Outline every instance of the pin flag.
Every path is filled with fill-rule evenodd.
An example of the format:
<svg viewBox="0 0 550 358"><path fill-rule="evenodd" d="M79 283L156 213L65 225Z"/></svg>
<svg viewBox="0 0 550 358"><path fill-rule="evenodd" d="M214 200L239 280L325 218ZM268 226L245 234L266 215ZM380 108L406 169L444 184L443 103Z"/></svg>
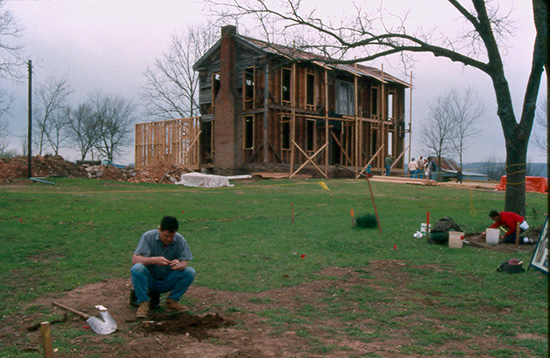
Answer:
<svg viewBox="0 0 550 358"><path fill-rule="evenodd" d="M22 224L23 220L23 219L21 218L19 219Z"/></svg>
<svg viewBox="0 0 550 358"><path fill-rule="evenodd" d="M396 250L397 248L397 244L394 244L394 248L392 249Z"/></svg>
<svg viewBox="0 0 550 358"><path fill-rule="evenodd" d="M318 184L324 189L328 191L330 191L330 190L327 185L323 182L319 182Z"/></svg>
<svg viewBox="0 0 550 358"><path fill-rule="evenodd" d="M182 213L185 213L184 209L183 211L182 209Z"/></svg>
<svg viewBox="0 0 550 358"><path fill-rule="evenodd" d="M306 257L306 255L305 254L301 254L300 260L301 259L302 259Z"/></svg>

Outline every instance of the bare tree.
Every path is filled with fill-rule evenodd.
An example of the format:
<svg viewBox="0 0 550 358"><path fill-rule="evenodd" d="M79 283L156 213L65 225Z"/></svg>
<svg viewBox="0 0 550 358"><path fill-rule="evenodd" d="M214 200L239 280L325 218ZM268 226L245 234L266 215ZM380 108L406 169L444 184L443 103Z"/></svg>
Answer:
<svg viewBox="0 0 550 358"><path fill-rule="evenodd" d="M466 148L468 139L476 135L476 124L485 112L485 107L479 98L479 96L470 86L462 92L456 89L451 89L448 98L451 102L450 106L451 112L451 120L453 123L453 130L454 134L450 140L455 152L459 158L459 166L463 169L463 153Z"/></svg>
<svg viewBox="0 0 550 358"><path fill-rule="evenodd" d="M146 83L142 89L141 98L145 101L144 105L148 114L159 119L167 119L189 117L199 115L198 94L198 76L191 66L204 54L217 39L214 26L209 23L204 26L196 27L188 27L186 31L180 34L176 33L172 35L169 50L156 60L153 66L147 68L145 74Z"/></svg>
<svg viewBox="0 0 550 358"><path fill-rule="evenodd" d="M10 11L5 8L6 0L0 0L0 79L4 79L8 78L17 81L20 77L18 67L22 62L20 58L22 47L17 41L21 33L16 20ZM14 98L0 87L0 153L5 153L8 146L10 133L9 128L9 123L6 117L9 112L10 106Z"/></svg>
<svg viewBox="0 0 550 358"><path fill-rule="evenodd" d="M422 129L425 150L436 155L439 163L441 163L441 158L445 155L449 153L452 148L452 142L455 138L456 134L454 126L455 126L453 115L453 103L452 92L448 93L436 98L435 102L430 105L430 116L426 121ZM441 171L439 169L438 174L438 180L440 180Z"/></svg>
<svg viewBox="0 0 550 358"><path fill-rule="evenodd" d="M9 123L6 117L9 113L10 106L13 101L13 97L11 97L1 91L0 92L0 155L4 153L9 145L8 140L10 134L9 127Z"/></svg>
<svg viewBox="0 0 550 358"><path fill-rule="evenodd" d="M5 78L18 79L20 76L19 67L23 62L21 59L22 46L16 40L21 35L21 31L18 25L17 21L9 10L5 9L6 0L0 0L0 78Z"/></svg>
<svg viewBox="0 0 550 358"><path fill-rule="evenodd" d="M329 53L343 54L356 50L357 58L352 60L327 60L332 62L347 63L368 61L394 54L404 56L415 53L427 53L472 67L488 75L491 80L497 101L497 111L506 142L506 163L508 182L515 184L506 186L505 209L521 214L525 213L525 170L528 144L533 126L536 104L543 72L546 65L547 80L550 80L548 45L549 2L544 0L531 0L536 35L532 52L532 59L519 122L517 121L501 52L506 51L506 40L513 30L511 14L502 14L498 3L487 0L471 0L467 6L465 0L447 0L451 10L455 12L464 26L454 37L438 28L425 32L421 26L409 32L406 16L402 19L382 9L378 13L368 14L363 13L370 6L356 6L356 14L348 21L344 19L334 24L317 16L315 10L308 12L301 11L301 0L206 0L214 11L223 17L252 17L258 19L275 18L280 20L284 29L296 28L303 32L314 31L321 39L308 47Z"/></svg>
<svg viewBox="0 0 550 358"><path fill-rule="evenodd" d="M35 102L33 110L33 122L35 123L33 136L36 139L32 141L38 146L37 150L39 155L42 155L46 143L49 143L52 149L57 154L60 143L58 137L61 133L61 129L65 117L62 114L67 98L73 91L68 84L66 78L59 79L50 78L38 86L34 94Z"/></svg>
<svg viewBox="0 0 550 358"><path fill-rule="evenodd" d="M92 161L93 159L93 153L92 151L98 139L98 126L97 119L88 103L82 103L75 109L71 111L67 125L67 132L72 143L76 144L77 147L80 154L81 160L84 160L89 152L92 152Z"/></svg>
<svg viewBox="0 0 550 358"><path fill-rule="evenodd" d="M49 119L47 124L48 130L45 131L46 138L49 145L52 150L54 155L58 155L63 143L68 139L68 134L66 130L66 126L69 118L71 109L67 106L63 106L55 109L52 113Z"/></svg>
<svg viewBox="0 0 550 358"><path fill-rule="evenodd" d="M97 139L95 142L95 147L103 156L112 161L115 154L121 153L122 148L130 142L132 131L134 105L130 102L118 96L111 96L97 93L90 97L90 106L93 112L94 119L96 123Z"/></svg>

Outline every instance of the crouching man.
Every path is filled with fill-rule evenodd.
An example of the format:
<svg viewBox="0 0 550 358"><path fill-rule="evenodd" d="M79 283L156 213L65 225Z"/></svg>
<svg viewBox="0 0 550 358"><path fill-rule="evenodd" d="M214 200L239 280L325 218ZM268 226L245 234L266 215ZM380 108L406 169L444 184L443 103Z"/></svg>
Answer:
<svg viewBox="0 0 550 358"><path fill-rule="evenodd" d="M150 298L157 301L153 304L158 304L158 298L161 293L170 292L166 300L166 309L180 312L185 309L179 302L195 278L195 270L188 266L188 261L192 259L192 254L186 241L182 235L177 232L179 224L176 218L171 216L166 216L162 219L158 230L150 230L143 234L134 253L132 261L131 275L138 307L135 318L144 318L148 315Z"/></svg>
<svg viewBox="0 0 550 358"><path fill-rule="evenodd" d="M520 235L529 228L528 224L525 220L525 218L512 212L509 212L492 210L489 214L489 216L494 222L489 228L498 228L501 226L505 227L508 231L506 232L504 236L499 236L503 243L507 243L514 244L516 240L517 231L516 230L519 223L519 233ZM532 244L533 242L529 237L520 237L519 244ZM485 235L485 231L482 235Z"/></svg>

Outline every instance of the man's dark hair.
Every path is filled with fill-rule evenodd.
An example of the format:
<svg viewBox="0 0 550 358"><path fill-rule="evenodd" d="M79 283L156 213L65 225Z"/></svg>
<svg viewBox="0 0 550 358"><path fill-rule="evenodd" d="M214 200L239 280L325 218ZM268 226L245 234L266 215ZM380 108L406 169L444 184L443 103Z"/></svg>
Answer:
<svg viewBox="0 0 550 358"><path fill-rule="evenodd" d="M489 216L490 218L494 218L500 215L498 211L496 210L492 210L491 212L490 210Z"/></svg>
<svg viewBox="0 0 550 358"><path fill-rule="evenodd" d="M178 230L179 226L178 220L175 217L171 216L164 216L161 221L160 226L160 230L163 231L167 230L167 231L171 232L175 232Z"/></svg>

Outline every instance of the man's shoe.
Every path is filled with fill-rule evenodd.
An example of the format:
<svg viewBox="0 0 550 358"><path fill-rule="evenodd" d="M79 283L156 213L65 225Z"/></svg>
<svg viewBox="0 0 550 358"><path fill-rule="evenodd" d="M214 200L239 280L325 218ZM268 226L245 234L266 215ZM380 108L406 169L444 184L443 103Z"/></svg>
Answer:
<svg viewBox="0 0 550 358"><path fill-rule="evenodd" d="M149 310L149 302L142 302L139 306L136 313L136 318L146 318L148 314Z"/></svg>
<svg viewBox="0 0 550 358"><path fill-rule="evenodd" d="M166 299L166 308L169 310L180 312L182 312L185 310L183 306L178 302L174 301L170 299Z"/></svg>

